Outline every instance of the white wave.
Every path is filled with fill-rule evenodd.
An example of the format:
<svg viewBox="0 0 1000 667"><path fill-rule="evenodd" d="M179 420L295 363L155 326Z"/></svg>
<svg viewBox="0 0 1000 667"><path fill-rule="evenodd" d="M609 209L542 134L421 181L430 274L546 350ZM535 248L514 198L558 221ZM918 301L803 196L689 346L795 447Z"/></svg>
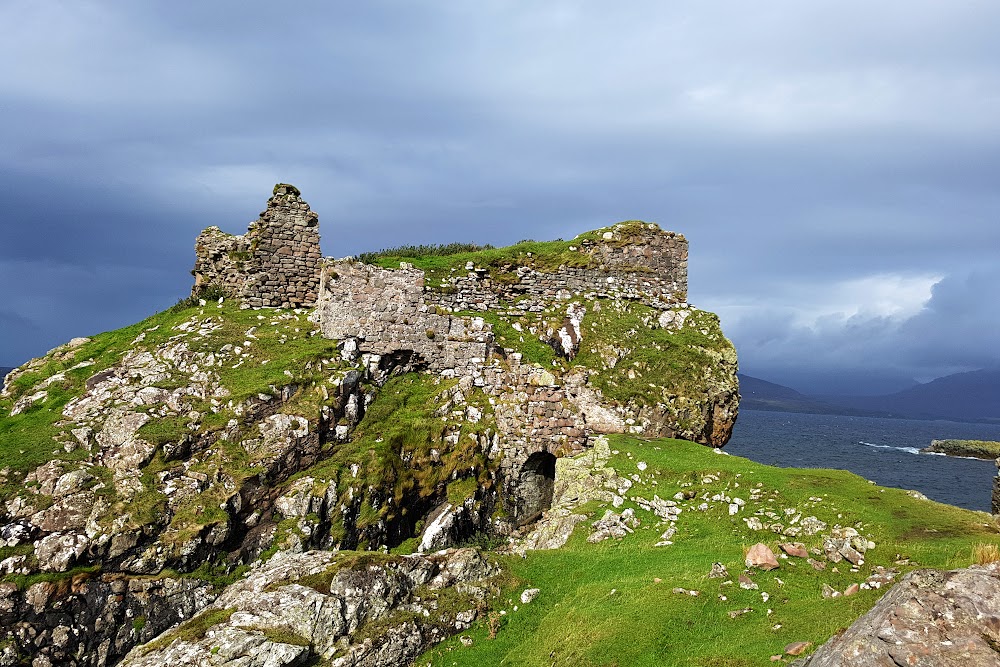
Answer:
<svg viewBox="0 0 1000 667"><path fill-rule="evenodd" d="M919 448L913 447L900 447L871 443L863 441L859 441L859 444L875 448L903 451L912 454L920 454Z"/></svg>
<svg viewBox="0 0 1000 667"><path fill-rule="evenodd" d="M924 451L919 448L913 447L901 447L877 444L859 440L859 444L874 448L896 450L919 455L944 456L950 455L942 452L932 452ZM984 460L977 457L959 456L949 456L952 458L971 460ZM992 460L986 460L992 464Z"/></svg>

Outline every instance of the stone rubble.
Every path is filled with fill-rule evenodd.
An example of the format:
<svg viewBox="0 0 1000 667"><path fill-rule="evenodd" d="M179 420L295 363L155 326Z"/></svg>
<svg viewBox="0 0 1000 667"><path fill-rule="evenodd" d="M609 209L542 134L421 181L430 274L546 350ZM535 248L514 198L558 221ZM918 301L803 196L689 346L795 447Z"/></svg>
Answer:
<svg viewBox="0 0 1000 667"><path fill-rule="evenodd" d="M593 533L586 539L590 543L597 543L611 538L622 539L627 535L633 533L639 522L635 517L634 510L629 508L618 514L610 510L606 510L604 516L592 525Z"/></svg>

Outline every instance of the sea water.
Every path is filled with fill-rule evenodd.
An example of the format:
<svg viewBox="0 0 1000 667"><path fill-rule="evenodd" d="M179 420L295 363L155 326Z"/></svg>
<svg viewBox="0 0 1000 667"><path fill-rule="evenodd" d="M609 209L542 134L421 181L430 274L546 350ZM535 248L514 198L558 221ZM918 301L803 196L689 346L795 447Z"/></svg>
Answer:
<svg viewBox="0 0 1000 667"><path fill-rule="evenodd" d="M929 421L741 410L732 438L725 448L726 452L762 463L784 467L845 469L884 486L917 490L934 500L970 509L990 511L993 481L998 469L993 461L919 453L935 439L957 439L1000 440L1000 425L939 421Z"/></svg>

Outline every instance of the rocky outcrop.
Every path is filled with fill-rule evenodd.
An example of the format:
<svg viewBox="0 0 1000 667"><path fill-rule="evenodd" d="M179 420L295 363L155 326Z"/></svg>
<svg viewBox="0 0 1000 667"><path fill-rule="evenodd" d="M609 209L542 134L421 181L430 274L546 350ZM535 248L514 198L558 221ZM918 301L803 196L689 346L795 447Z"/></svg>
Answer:
<svg viewBox="0 0 1000 667"><path fill-rule="evenodd" d="M994 477L991 498L991 511L994 516L1000 515L1000 473L998 476ZM995 461L999 469L1000 467L1000 457Z"/></svg>
<svg viewBox="0 0 1000 667"><path fill-rule="evenodd" d="M32 559L42 571L59 572L96 563L119 571L153 575L165 567L194 569L222 545L254 528L253 510L270 494L269 487L316 461L329 421L344 419L357 383L344 383L351 371L340 371L331 380L329 391L334 393L327 410L308 417L283 413L299 389L292 383L269 395L258 395L233 401L219 374L228 365L246 363L250 352L228 344L219 349L192 349L221 325L219 317L194 317L179 324L168 341L149 350L138 345L124 354L120 362L89 376L81 392L62 408L63 449L75 455L73 461L53 460L25 475L26 489L6 503L3 514L24 528L4 541L8 548L34 542L34 559L22 555L17 563L6 561L8 570L30 573ZM220 462L214 446L222 440L241 444L243 452L257 467L257 475L240 478ZM187 523L178 518L205 501L207 497L227 507L217 520L201 520L202 512ZM233 418L223 429L203 428L200 408L207 403L210 415L231 412ZM157 422L181 422L173 433L144 432L144 426ZM157 452L164 459L155 476L142 475ZM143 511L152 504L158 511ZM181 385L167 390L165 384Z"/></svg>
<svg viewBox="0 0 1000 667"><path fill-rule="evenodd" d="M951 571L921 570L910 572L867 613L844 632L830 640L810 656L795 663L796 667L880 667L887 666L954 667L987 667L1000 665L1000 562Z"/></svg>
<svg viewBox="0 0 1000 667"><path fill-rule="evenodd" d="M370 667L408 664L424 650L457 632L467 629L488 607L492 579L500 569L474 549L462 549L425 556L390 557L379 554L344 559L331 552L280 553L231 586L201 614L133 652L122 662L123 667L196 666L207 664L236 667L275 667L308 664L320 659L335 667Z"/></svg>
<svg viewBox="0 0 1000 667"><path fill-rule="evenodd" d="M148 578L130 578L112 574L106 575L82 573L72 577L54 581L38 581L20 592L13 582L0 582L0 626L8 631L14 643L0 641L0 665L17 665L19 657L34 657L33 665L115 665L135 645L152 639L180 620L190 618L214 600L218 593L209 583L193 577L183 578L164 576Z"/></svg>

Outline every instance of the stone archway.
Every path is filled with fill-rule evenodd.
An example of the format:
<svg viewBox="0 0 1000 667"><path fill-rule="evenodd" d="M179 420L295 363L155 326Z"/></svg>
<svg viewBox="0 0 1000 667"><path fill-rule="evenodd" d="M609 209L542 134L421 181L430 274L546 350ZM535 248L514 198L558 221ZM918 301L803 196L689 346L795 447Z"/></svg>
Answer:
<svg viewBox="0 0 1000 667"><path fill-rule="evenodd" d="M533 453L522 466L518 478L518 486L517 495L519 500L516 524L522 526L538 520L543 512L551 507L554 487L556 457L547 451Z"/></svg>

